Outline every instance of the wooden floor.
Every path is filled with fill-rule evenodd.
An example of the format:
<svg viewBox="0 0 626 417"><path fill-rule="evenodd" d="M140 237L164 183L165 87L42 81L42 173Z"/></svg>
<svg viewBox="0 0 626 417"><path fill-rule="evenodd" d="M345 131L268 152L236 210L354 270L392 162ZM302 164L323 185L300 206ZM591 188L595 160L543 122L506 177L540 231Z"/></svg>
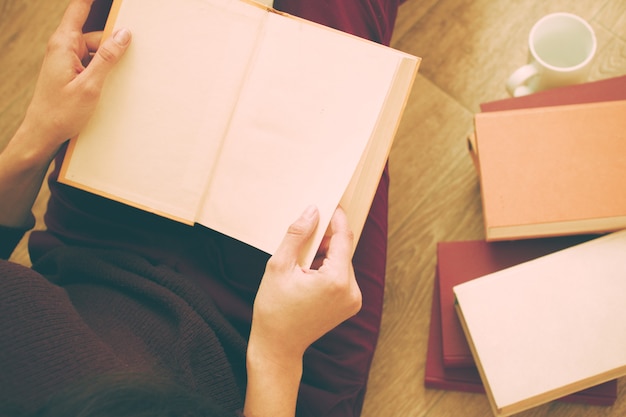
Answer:
<svg viewBox="0 0 626 417"><path fill-rule="evenodd" d="M578 14L591 22L598 38L599 50L590 76L591 80L626 74L626 2L619 0L407 0L401 7L392 46L424 58L422 66L390 159L392 180L391 197L388 275L383 323L379 347L373 364L363 417L429 416L436 417L480 417L492 415L484 395L427 390L423 385L423 378L435 261L435 246L438 241L483 238L482 217L477 178L466 149L465 139L472 129L472 119L481 102L505 98L504 82L511 72L527 60L526 38L531 25L543 15L555 11L568 11ZM38 2L18 0L0 0L0 148L8 140L16 128L30 97L47 39L59 20L68 0L47 0ZM626 416L626 384L620 380L620 396L614 407L599 407L553 403L520 414L527 417ZM23 244L14 257L18 262L29 263ZM45 191L37 209L40 214Z"/></svg>
<svg viewBox="0 0 626 417"><path fill-rule="evenodd" d="M372 370L363 417L398 416L461 417L480 417L492 415L485 395L448 392L424 389L423 380L435 262L435 246L438 241L483 238L481 206L477 178L466 148L466 136L472 129L472 118L482 102L508 97L503 84L512 71L527 61L527 34L534 22L547 13L561 11L576 13L589 21L596 32L600 48L589 79L599 79L626 74L626 2L619 0L580 1L554 0L409 0L401 6L392 46L423 58L421 69L390 158L391 192L388 277L381 337ZM626 416L626 382L620 381L620 397L612 408L575 405L549 404L521 414L525 416Z"/></svg>

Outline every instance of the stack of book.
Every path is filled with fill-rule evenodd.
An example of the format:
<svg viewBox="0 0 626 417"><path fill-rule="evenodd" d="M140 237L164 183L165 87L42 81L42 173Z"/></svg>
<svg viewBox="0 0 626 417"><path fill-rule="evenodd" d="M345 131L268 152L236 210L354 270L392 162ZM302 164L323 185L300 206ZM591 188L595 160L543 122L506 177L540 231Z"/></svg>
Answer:
<svg viewBox="0 0 626 417"><path fill-rule="evenodd" d="M479 174L487 240L511 239L612 231L626 228L626 196L623 185L626 169L624 157L626 151L626 79L621 77L581 86L585 89L574 94L574 85L564 89L548 91L538 98L490 103L482 106L483 112L475 115L475 134L470 146ZM561 104L555 104L560 97Z"/></svg>
<svg viewBox="0 0 626 417"><path fill-rule="evenodd" d="M618 232L626 227L626 157L626 80L626 76L550 90L528 96L484 103L475 118L475 134L469 139L469 148L479 174L485 221L486 241L440 242L425 374L425 386L433 388L487 393L495 415L510 415L555 399L598 405L612 405L617 397L617 378L626 374L626 309L620 297L626 290L626 232Z"/></svg>

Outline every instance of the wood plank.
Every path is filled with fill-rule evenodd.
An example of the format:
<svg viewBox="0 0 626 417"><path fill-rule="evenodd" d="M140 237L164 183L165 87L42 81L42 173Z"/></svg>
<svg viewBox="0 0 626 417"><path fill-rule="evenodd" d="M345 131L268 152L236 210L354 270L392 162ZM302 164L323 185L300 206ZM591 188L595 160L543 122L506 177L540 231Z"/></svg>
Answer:
<svg viewBox="0 0 626 417"><path fill-rule="evenodd" d="M543 15L557 11L569 11L590 20L600 10L602 3L580 2L573 3L565 0L512 2L504 0L441 0L395 42L394 46L420 56L424 59L420 69L421 73L472 111L477 111L480 102L506 97L504 83L512 72L527 61L527 38L532 25Z"/></svg>
<svg viewBox="0 0 626 417"><path fill-rule="evenodd" d="M616 36L601 25L597 24L593 21L592 23L598 40L598 53L594 59L589 78L595 80L607 78L626 74L626 40Z"/></svg>
<svg viewBox="0 0 626 417"><path fill-rule="evenodd" d="M50 0L34 3L17 0L5 0L0 7L0 44L2 52L0 56L0 109L0 150L4 147L20 123L27 105L30 100L45 51L45 47L50 36L58 24L67 4L67 0Z"/></svg>
<svg viewBox="0 0 626 417"><path fill-rule="evenodd" d="M464 150L465 135L472 130L472 117L481 102L507 97L503 83L513 70L527 61L526 39L531 26L541 15L558 10L568 10L592 20L605 5L619 2L612 0L574 5L564 1L527 0L523 2L442 0L435 3L409 0L401 8L392 46L423 57L424 61L390 158L391 187L388 273L381 339L372 368L369 387L363 412L364 417L405 415L443 417L459 416L480 417L492 415L485 395L423 389L423 369L432 286L435 264L436 241L481 238L483 234L480 194L474 170ZM626 69L623 59L622 41L599 23L591 20L599 38L600 48L590 77L597 79L623 74ZM573 404L553 403L522 413L523 417L556 416L617 416L625 413L626 405L621 398L612 408ZM620 395L625 390L620 383Z"/></svg>
<svg viewBox="0 0 626 417"><path fill-rule="evenodd" d="M428 12L428 10L436 4L438 0L427 0L423 1L405 1L400 5L396 21L392 38L392 43L397 43L396 40L400 38L418 21Z"/></svg>
<svg viewBox="0 0 626 417"><path fill-rule="evenodd" d="M621 1L608 1L597 15L595 19L598 23L602 25L614 35L624 41L626 41L626 2Z"/></svg>

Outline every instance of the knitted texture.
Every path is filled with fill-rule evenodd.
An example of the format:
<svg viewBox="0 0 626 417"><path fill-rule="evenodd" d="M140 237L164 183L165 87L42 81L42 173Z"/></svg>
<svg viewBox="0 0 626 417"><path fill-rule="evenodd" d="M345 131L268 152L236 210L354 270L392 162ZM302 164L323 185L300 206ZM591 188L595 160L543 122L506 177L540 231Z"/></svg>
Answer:
<svg viewBox="0 0 626 417"><path fill-rule="evenodd" d="M245 380L245 341L222 316L208 297L182 276L165 267L154 265L137 256L121 252L63 247L48 253L31 269L0 260L0 293L4 294L0 307L0 317L12 317L12 320L0 320L0 401L11 400L30 406L36 406L52 393L83 378L108 373L130 372L153 373L170 378L198 393L212 397L221 405L230 410L241 409Z"/></svg>

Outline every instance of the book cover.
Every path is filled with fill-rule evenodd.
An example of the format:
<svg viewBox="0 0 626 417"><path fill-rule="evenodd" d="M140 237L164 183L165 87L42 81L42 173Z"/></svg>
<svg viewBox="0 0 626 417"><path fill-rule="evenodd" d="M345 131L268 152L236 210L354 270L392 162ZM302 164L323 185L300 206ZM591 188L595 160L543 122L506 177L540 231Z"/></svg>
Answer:
<svg viewBox="0 0 626 417"><path fill-rule="evenodd" d="M481 111L485 112L520 109L534 107L545 107L569 104L578 104L607 101L622 100L626 99L626 75L596 81L560 87L542 91L524 96L504 99L483 103L480 104Z"/></svg>
<svg viewBox="0 0 626 417"><path fill-rule="evenodd" d="M626 151L626 100L480 113L475 116L476 148L487 240L515 239L573 234L610 232L626 226L626 198L621 181L626 175L626 160L621 157Z"/></svg>
<svg viewBox="0 0 626 417"><path fill-rule="evenodd" d="M475 366L455 367L446 367L443 360L443 347L442 330L445 329L442 320L440 304L441 304L439 280L436 277L433 290L431 313L424 378L425 387L435 389L449 390L478 393L484 393L485 391L481 381L480 376Z"/></svg>
<svg viewBox="0 0 626 417"><path fill-rule="evenodd" d="M589 240L595 236L591 235L496 242L489 242L478 240L439 242L437 246L437 278L440 289L440 313L442 324L442 354L444 366L449 367L474 367L475 363L456 312L453 290L454 286L471 280L557 251Z"/></svg>
<svg viewBox="0 0 626 417"><path fill-rule="evenodd" d="M320 225L300 263L310 265L337 204L345 207L357 241L385 163L419 64L418 58L366 40L282 13L252 1L188 0L114 0L104 34L123 26L133 31L133 43L107 79L98 108L87 127L70 144L60 175L61 182L188 224L199 223L272 254L290 224L308 206L315 203L320 211Z"/></svg>
<svg viewBox="0 0 626 417"><path fill-rule="evenodd" d="M626 76L622 76L597 81L560 87L547 90L520 97L514 97L482 103L480 105L481 111L486 112L521 109L539 107L546 107L562 105L590 103L596 102L620 100L626 100ZM475 134L468 136L468 148L473 162L476 169L479 170L479 164L478 157L476 153L476 141Z"/></svg>
<svg viewBox="0 0 626 417"><path fill-rule="evenodd" d="M431 312L424 380L425 388L477 393L486 393L476 366L469 367L453 368L444 366L442 352L442 329L446 329L442 325L441 316L439 279L436 279L434 285ZM614 404L617 398L617 380L612 380L593 387L586 389L559 399L558 401L601 406L609 406Z"/></svg>
<svg viewBox="0 0 626 417"><path fill-rule="evenodd" d="M524 96L518 97L514 97L482 103L480 105L481 111L488 112L563 105L588 103L619 100L626 100L626 76L621 76L592 82L577 84L550 89ZM478 157L476 153L476 141L475 134L471 134L468 139L468 148L475 167L479 171L479 164Z"/></svg>
<svg viewBox="0 0 626 417"><path fill-rule="evenodd" d="M626 321L615 318L626 317L626 305L623 301L623 295L626 291L626 230L607 235L455 286L456 308L494 412L498 416L510 415L595 385L626 375Z"/></svg>

